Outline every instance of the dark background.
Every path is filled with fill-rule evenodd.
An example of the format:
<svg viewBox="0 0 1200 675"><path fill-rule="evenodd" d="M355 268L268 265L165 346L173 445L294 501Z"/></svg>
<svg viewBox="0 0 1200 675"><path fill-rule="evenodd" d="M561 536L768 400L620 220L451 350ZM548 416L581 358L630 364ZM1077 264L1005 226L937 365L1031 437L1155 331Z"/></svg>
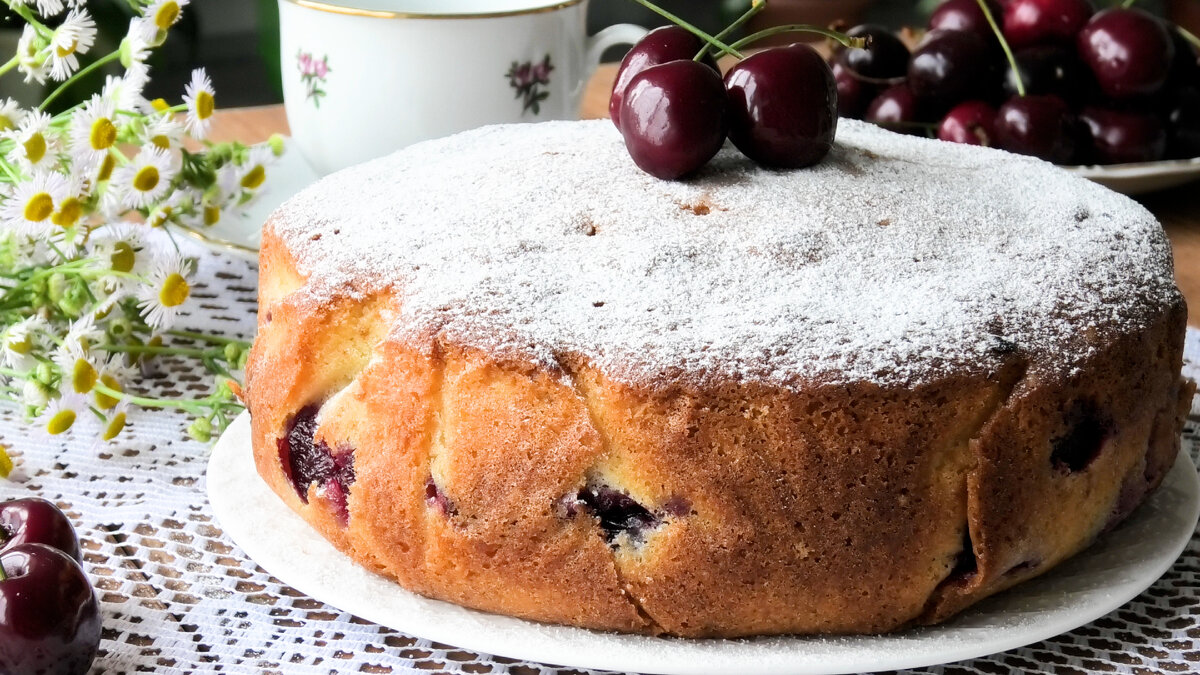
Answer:
<svg viewBox="0 0 1200 675"><path fill-rule="evenodd" d="M152 61L152 81L147 96L178 100L194 66L205 66L214 82L220 108L277 103L283 99L278 82L277 0L192 0L164 48L157 50ZM854 23L868 20L896 27L907 24L919 25L940 0L770 0L763 24L800 21L826 25L839 18ZM749 7L749 0L662 0L659 4L714 33ZM87 4L100 27L101 36L91 53L95 56L113 50L126 31L131 14L125 0L92 0ZM630 0L591 0L588 29L594 32L614 22L632 22L651 27L665 23L661 18ZM23 85L19 76L14 73L0 81L0 95L11 96L27 104L39 102L46 92L32 85ZM13 53L21 24L0 11L0 49ZM1142 0L1138 6L1161 12L1169 5L1174 12L1190 10L1200 14L1200 0ZM60 105L69 105L100 88L102 75L61 99ZM1099 7L1115 3L1106 0L1092 0ZM606 55L609 60L620 59L620 51Z"/></svg>

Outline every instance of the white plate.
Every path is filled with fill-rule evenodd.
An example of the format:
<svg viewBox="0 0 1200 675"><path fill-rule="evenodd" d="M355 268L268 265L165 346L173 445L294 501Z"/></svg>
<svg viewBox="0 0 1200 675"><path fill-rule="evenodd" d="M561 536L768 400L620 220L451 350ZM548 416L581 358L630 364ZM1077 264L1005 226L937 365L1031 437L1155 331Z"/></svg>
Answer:
<svg viewBox="0 0 1200 675"><path fill-rule="evenodd" d="M475 611L412 594L392 582L363 569L335 549L278 499L258 476L252 458L249 418L243 413L214 446L207 473L209 499L223 530L258 564L281 581L333 607L405 633L473 651L569 667L681 675L723 675L750 670L767 675L833 674L921 667L984 656L1044 640L1093 621L1131 601L1170 568L1192 536L1200 511L1200 482L1186 452L1182 452L1160 489L1121 526L1099 540L1091 548L1045 575L988 600L943 625L890 635L831 638L779 637L745 640L693 640L612 634L543 624Z"/></svg>
<svg viewBox="0 0 1200 675"><path fill-rule="evenodd" d="M1174 160L1101 166L1068 166L1062 168L1127 195L1138 195L1179 186L1200 178L1200 157L1186 160Z"/></svg>
<svg viewBox="0 0 1200 675"><path fill-rule="evenodd" d="M262 227L271 213L286 200L317 180L319 176L306 161L289 136L285 141L285 152L268 170L268 178L263 191L242 217L223 218L218 224L203 230L189 230L190 234L216 250L230 253L257 262Z"/></svg>

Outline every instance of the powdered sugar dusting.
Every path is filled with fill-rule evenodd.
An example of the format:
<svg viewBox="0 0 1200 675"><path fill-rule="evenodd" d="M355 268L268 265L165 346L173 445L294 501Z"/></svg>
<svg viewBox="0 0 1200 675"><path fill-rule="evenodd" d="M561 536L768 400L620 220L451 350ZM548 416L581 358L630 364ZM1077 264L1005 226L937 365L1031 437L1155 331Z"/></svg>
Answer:
<svg viewBox="0 0 1200 675"><path fill-rule="evenodd" d="M270 223L295 255L315 302L345 293L366 294L392 286L404 300L394 333L399 340L436 331L465 345L556 364L566 353L586 358L614 377L639 384L720 377L792 386L812 381L913 384L951 372L991 368L1006 351L1023 350L1035 368L1066 372L1089 354L1084 332L1139 329L1166 304L1178 302L1167 241L1155 218L1135 202L1043 163L994 151L901 136L843 119L833 153L814 169L784 172L764 171L728 147L699 176L688 182L660 182L635 168L611 124L605 121L491 127L420 145L328 177L281 206Z"/></svg>

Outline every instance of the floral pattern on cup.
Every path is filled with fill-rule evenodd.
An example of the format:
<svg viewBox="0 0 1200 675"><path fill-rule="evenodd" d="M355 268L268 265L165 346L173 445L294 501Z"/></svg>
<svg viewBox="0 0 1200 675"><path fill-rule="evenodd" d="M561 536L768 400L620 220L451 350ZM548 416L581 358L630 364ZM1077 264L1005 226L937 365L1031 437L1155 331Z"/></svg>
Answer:
<svg viewBox="0 0 1200 675"><path fill-rule="evenodd" d="M550 74L555 68L551 62L551 58L548 53L540 63L529 61L522 63L514 61L506 74L510 85L516 93L516 99L523 99L523 113L531 112L535 115L539 115L541 110L541 103L549 97L550 93L542 88L550 84Z"/></svg>
<svg viewBox="0 0 1200 675"><path fill-rule="evenodd" d="M328 55L322 56L319 60L311 53L300 50L297 55L297 66L301 74L301 80L307 89L306 100L311 100L316 108L320 108L320 100L327 94L323 88L328 74L331 70L328 64Z"/></svg>

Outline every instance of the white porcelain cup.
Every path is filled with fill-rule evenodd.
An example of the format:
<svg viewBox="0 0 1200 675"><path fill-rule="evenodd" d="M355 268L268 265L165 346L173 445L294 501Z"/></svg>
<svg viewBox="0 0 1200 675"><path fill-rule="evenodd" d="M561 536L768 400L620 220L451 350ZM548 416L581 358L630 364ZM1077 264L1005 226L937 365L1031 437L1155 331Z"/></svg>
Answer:
<svg viewBox="0 0 1200 675"><path fill-rule="evenodd" d="M279 0L284 99L289 125L297 146L317 171L324 174L394 151L410 144L490 124L576 118L585 85L608 46L638 42L647 30L625 23L586 37L587 0Z"/></svg>

